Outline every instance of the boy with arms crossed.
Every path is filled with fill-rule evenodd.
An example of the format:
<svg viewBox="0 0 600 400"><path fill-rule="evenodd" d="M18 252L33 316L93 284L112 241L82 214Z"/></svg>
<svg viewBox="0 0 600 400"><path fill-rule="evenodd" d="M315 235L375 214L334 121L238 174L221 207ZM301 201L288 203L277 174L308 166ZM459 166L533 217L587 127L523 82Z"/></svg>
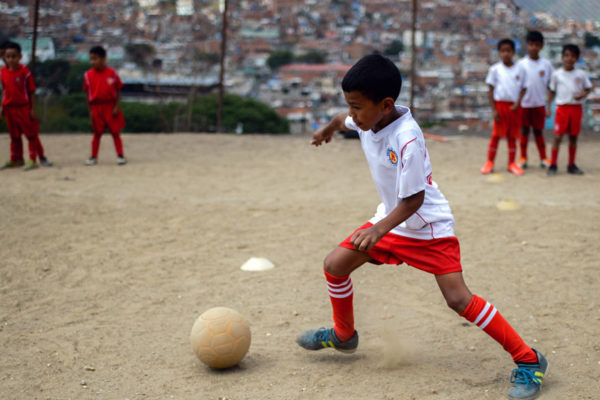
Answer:
<svg viewBox="0 0 600 400"><path fill-rule="evenodd" d="M567 172L571 174L582 175L583 171L576 166L575 159L577 144L577 139L580 132L583 112L583 102L592 89L592 85L585 71L575 68L575 64L579 58L580 52L579 47L573 44L563 46L562 55L563 67L557 70L552 76L550 83L550 92L548 96L548 109L555 98L557 105L554 126L554 132L555 136L552 148L552 155L551 164L547 172L549 176L556 175L558 154L559 148L563 135L569 135L569 155Z"/></svg>
<svg viewBox="0 0 600 400"><path fill-rule="evenodd" d="M525 69L527 80L527 90L521 102L522 125L520 146L521 150L521 155L518 165L522 168L527 168L527 150L530 127L533 129L534 136L540 159L540 164L542 168L546 168L550 165L550 161L547 157L545 140L543 135L543 131L545 123L545 118L550 116L550 109L546 109L546 102L549 82L553 72L553 67L549 60L539 56L539 53L543 47L544 41L543 35L538 31L529 31L526 37L526 43L528 56L522 59L517 63Z"/></svg>
<svg viewBox="0 0 600 400"><path fill-rule="evenodd" d="M515 398L528 398L539 391L548 363L542 354L526 345L520 337L492 305L469 291L462 277L459 244L453 230L454 220L448 203L432 178L432 168L422 132L407 107L394 105L401 88L401 76L396 66L388 59L379 55L371 55L360 59L348 72L341 83L345 98L349 106L349 114L339 114L313 135L312 145L318 146L330 141L335 131L350 129L357 130L377 190L382 201L374 217L345 240L324 259L324 271L333 310L334 327L303 331L297 338L297 343L307 350L318 350L329 347L348 353L354 352L358 345L358 332L354 329L352 272L367 262L394 264L405 263L434 275L447 304L461 316L477 325L500 344L510 353L517 365L511 376L512 388L509 395Z"/></svg>
<svg viewBox="0 0 600 400"><path fill-rule="evenodd" d="M521 123L520 110L520 105L526 90L526 74L522 66L513 63L513 57L515 53L515 43L509 39L503 39L498 42L498 51L501 61L491 66L485 81L489 87L489 99L493 117L493 126L492 135L488 149L488 159L480 170L482 174L492 173L498 144L501 138L506 138L508 147L508 171L516 175L523 175L523 170L515 163L516 141L520 134Z"/></svg>

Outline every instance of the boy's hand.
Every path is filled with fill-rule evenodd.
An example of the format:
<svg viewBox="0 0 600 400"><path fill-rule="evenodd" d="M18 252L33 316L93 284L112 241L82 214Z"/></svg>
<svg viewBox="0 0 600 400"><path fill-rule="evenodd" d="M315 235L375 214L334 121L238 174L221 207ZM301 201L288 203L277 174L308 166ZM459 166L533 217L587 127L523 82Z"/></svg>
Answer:
<svg viewBox="0 0 600 400"><path fill-rule="evenodd" d="M367 252L371 250L375 245L384 235L379 232L375 226L368 227L370 228L357 231L351 238L351 242L355 249L360 251Z"/></svg>
<svg viewBox="0 0 600 400"><path fill-rule="evenodd" d="M582 92L578 94L579 95L574 96L574 100L580 100L584 99L587 95L589 93L585 92Z"/></svg>
<svg viewBox="0 0 600 400"><path fill-rule="evenodd" d="M35 117L35 113L33 109L31 109L30 114L30 118L31 120L35 120L36 116Z"/></svg>
<svg viewBox="0 0 600 400"><path fill-rule="evenodd" d="M546 108L546 118L550 118L551 116L551 110L550 108Z"/></svg>
<svg viewBox="0 0 600 400"><path fill-rule="evenodd" d="M117 116L119 112L119 105L115 105L115 107L113 109L112 114L113 116Z"/></svg>
<svg viewBox="0 0 600 400"><path fill-rule="evenodd" d="M492 109L492 114L493 120L494 120L498 122L500 122L500 119L498 111L495 108L493 111Z"/></svg>
<svg viewBox="0 0 600 400"><path fill-rule="evenodd" d="M511 107L511 111L516 111L520 107L520 103L518 102L514 102Z"/></svg>
<svg viewBox="0 0 600 400"><path fill-rule="evenodd" d="M326 129L327 128L323 128L318 130L313 134L313 137L311 143L312 145L317 146L321 145L324 140L326 142L324 143L329 143L335 131Z"/></svg>
<svg viewBox="0 0 600 400"><path fill-rule="evenodd" d="M4 117L3 108L4 107L0 106L0 118L3 118Z"/></svg>

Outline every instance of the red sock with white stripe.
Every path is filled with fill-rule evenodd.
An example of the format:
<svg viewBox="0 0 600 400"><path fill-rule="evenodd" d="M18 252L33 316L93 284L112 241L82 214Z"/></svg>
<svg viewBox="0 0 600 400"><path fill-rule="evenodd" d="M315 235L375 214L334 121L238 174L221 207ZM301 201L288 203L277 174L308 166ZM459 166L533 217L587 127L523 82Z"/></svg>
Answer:
<svg viewBox="0 0 600 400"><path fill-rule="evenodd" d="M495 136L492 136L489 143L488 148L488 160L493 162L495 159L497 148L499 142L499 138Z"/></svg>
<svg viewBox="0 0 600 400"><path fill-rule="evenodd" d="M353 336L355 331L354 327L353 304L353 287L351 279L349 275L344 277L337 277L330 274L324 270L333 311L334 329L336 335L342 342L348 340Z"/></svg>
<svg viewBox="0 0 600 400"><path fill-rule="evenodd" d="M524 342L518 334L502 316L492 304L474 294L473 298L465 310L460 315L469 321L475 324L500 344L501 344L506 351L510 353L515 362L524 363L534 363L538 361L535 352L528 346Z"/></svg>
<svg viewBox="0 0 600 400"><path fill-rule="evenodd" d="M545 139L542 133L535 133L534 131L534 135L537 148L540 156L540 160L543 160L547 158L546 149Z"/></svg>
<svg viewBox="0 0 600 400"><path fill-rule="evenodd" d="M527 159L527 151L528 143L529 133L527 130L527 133L523 133L521 134L520 143L521 157Z"/></svg>
<svg viewBox="0 0 600 400"><path fill-rule="evenodd" d="M507 138L508 154L508 163L511 164L515 162L516 148L516 139L512 138Z"/></svg>

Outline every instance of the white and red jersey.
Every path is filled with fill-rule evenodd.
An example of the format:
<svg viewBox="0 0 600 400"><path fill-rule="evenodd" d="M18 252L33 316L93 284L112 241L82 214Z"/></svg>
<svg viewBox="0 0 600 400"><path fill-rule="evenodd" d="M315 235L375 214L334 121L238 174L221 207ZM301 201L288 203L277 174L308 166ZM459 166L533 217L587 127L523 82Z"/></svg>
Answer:
<svg viewBox="0 0 600 400"><path fill-rule="evenodd" d="M87 92L88 102L92 104L95 103L103 103L112 102L117 100L119 90L123 87L123 83L115 70L106 66L99 70L93 68L87 71L84 75L84 80L83 89Z"/></svg>
<svg viewBox="0 0 600 400"><path fill-rule="evenodd" d="M585 89L590 89L592 86L591 82L586 72L580 69L574 69L570 71L567 71L563 68L559 68L552 76L550 83L550 88L556 95L555 100L557 105L578 104L583 104L585 99L575 100L575 96L583 93Z"/></svg>
<svg viewBox="0 0 600 400"><path fill-rule="evenodd" d="M363 131L356 125L350 115L346 118L345 125L359 133L362 146L377 190L382 202L377 208L375 215L369 222L375 224L391 213L404 199L425 190L424 204L411 216L389 232L399 235L424 240L454 236L454 219L448 202L432 179L432 168L422 132L407 107L395 106L401 116L381 130L376 133L371 130Z"/></svg>
<svg viewBox="0 0 600 400"><path fill-rule="evenodd" d="M30 93L34 92L36 89L33 76L27 66L19 64L17 70L11 70L5 65L0 71L0 78L3 90L2 106L24 106L30 104Z"/></svg>
<svg viewBox="0 0 600 400"><path fill-rule="evenodd" d="M524 68L526 75L526 86L527 90L522 100L521 105L524 108L532 108L543 107L546 103L549 83L554 70L550 61L540 56L536 61L527 56L519 61L518 64Z"/></svg>
<svg viewBox="0 0 600 400"><path fill-rule="evenodd" d="M526 72L522 65L514 64L508 68L503 62L498 62L490 67L485 82L487 84L493 86L494 90L493 95L495 101L501 101L514 102L518 100L522 89L526 88Z"/></svg>

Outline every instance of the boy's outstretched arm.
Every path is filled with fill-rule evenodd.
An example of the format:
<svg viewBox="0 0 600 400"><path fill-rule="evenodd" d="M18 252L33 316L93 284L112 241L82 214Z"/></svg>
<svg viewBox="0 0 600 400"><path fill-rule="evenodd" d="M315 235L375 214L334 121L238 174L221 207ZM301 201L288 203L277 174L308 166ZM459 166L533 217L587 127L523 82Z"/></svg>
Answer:
<svg viewBox="0 0 600 400"><path fill-rule="evenodd" d="M488 85L488 97L492 113L493 120L499 121L500 120L499 115L496 108L494 97L494 86L490 85Z"/></svg>
<svg viewBox="0 0 600 400"><path fill-rule="evenodd" d="M425 190L403 199L398 206L397 205L388 216L369 228L357 231L351 238L351 242L357 250L366 252L372 249L375 244L384 236L395 227L406 220L417 211L423 203L425 195Z"/></svg>
<svg viewBox="0 0 600 400"><path fill-rule="evenodd" d="M549 90L548 93L547 103L546 112L546 116L548 119L551 115L551 107L555 97L555 92L551 90Z"/></svg>
<svg viewBox="0 0 600 400"><path fill-rule="evenodd" d="M513 111L517 110L520 106L523 98L525 94L527 89L525 88L523 88L520 93L517 101L512 104L511 109Z"/></svg>
<svg viewBox="0 0 600 400"><path fill-rule="evenodd" d="M332 118L332 119L326 126L322 128L317 130L313 135L311 143L312 145L317 146L321 145L324 140L326 144L329 143L334 133L337 131L347 129L344 122L347 116L345 113L341 113Z"/></svg>

